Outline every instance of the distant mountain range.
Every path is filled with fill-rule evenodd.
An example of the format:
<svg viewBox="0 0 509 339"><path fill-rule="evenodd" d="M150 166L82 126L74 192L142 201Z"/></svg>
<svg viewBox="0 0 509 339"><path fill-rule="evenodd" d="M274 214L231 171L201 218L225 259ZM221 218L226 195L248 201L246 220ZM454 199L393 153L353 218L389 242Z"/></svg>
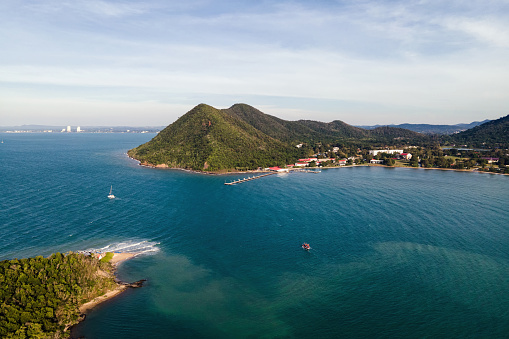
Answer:
<svg viewBox="0 0 509 339"><path fill-rule="evenodd" d="M338 120L328 123L306 120L288 121L263 113L255 108L245 104L236 104L227 109L218 109L205 104L200 104L164 129L150 141L127 152L130 156L147 165L156 165L205 171L227 171L237 169L251 169L293 163L300 157L306 157L313 153L313 147L318 143L329 145L336 144L374 145L383 146L396 144L400 145L427 141L429 137L409 130L391 127L381 127L370 130L355 127Z"/></svg>
<svg viewBox="0 0 509 339"><path fill-rule="evenodd" d="M402 128L410 130L415 132L427 134L452 134L461 132L475 127L490 121L491 120L485 120L483 121L477 121L467 124L443 125L421 124L407 124L409 123L394 125L396 124L386 125L358 126L357 127L370 130L384 126Z"/></svg>

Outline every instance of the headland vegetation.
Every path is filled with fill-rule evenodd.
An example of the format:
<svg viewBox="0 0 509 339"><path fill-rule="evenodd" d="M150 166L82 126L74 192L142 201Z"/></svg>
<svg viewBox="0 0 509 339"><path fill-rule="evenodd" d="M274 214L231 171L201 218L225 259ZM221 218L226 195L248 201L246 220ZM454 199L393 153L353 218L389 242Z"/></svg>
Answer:
<svg viewBox="0 0 509 339"><path fill-rule="evenodd" d="M509 173L509 116L484 123L466 131L452 135L439 135L419 133L402 128L383 126L368 130L352 126L338 120L327 123L309 120L287 121L264 113L246 104L236 104L227 109L218 109L205 104L200 104L165 128L148 142L128 151L128 155L146 166L179 169L214 174L253 171L264 171L271 167L289 168L308 167L332 167L367 164L394 166L486 171L494 173Z"/></svg>
<svg viewBox="0 0 509 339"><path fill-rule="evenodd" d="M130 284L118 281L115 277L115 268L120 262L134 257L137 253L118 253L108 252L104 254L94 253L76 253L72 252L64 254L57 252L46 258L39 256L32 258L5 260L0 262L0 338L66 338L70 336L69 328L85 318L85 313L98 304L117 295L129 287L141 287L142 281Z"/></svg>

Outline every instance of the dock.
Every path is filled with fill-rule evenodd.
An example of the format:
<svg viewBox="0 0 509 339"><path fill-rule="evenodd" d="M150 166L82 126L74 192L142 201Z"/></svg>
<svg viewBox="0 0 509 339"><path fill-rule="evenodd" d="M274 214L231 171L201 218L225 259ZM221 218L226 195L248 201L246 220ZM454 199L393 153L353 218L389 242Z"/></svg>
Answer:
<svg viewBox="0 0 509 339"><path fill-rule="evenodd" d="M226 185L234 185L250 181L254 180L271 175L273 175L277 173L275 172L272 172L261 175L245 178L232 181L233 182L227 182L223 183Z"/></svg>

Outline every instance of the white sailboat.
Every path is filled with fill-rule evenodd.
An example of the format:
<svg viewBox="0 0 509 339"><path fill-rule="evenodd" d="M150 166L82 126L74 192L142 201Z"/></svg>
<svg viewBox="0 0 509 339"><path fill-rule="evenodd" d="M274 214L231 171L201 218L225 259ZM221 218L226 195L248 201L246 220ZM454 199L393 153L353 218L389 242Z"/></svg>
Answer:
<svg viewBox="0 0 509 339"><path fill-rule="evenodd" d="M111 185L110 190L108 197L110 199L114 199L115 197L112 193L112 187Z"/></svg>

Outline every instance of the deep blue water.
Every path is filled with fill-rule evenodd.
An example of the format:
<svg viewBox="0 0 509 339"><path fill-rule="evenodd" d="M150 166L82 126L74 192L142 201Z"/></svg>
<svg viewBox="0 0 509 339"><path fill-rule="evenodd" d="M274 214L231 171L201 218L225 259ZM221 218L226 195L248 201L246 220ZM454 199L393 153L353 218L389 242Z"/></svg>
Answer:
<svg viewBox="0 0 509 339"><path fill-rule="evenodd" d="M331 169L318 174L293 173L273 176L234 186L224 186L225 182L244 175L216 176L141 167L124 154L127 150L149 140L154 135L146 134L2 134L4 143L0 145L0 260L109 246L113 248L138 244L156 250L121 264L117 275L125 281L149 279L143 288L130 290L93 310L84 322L77 326L72 335L90 338L285 338L307 337L328 338L500 338L509 336L509 176L431 170L370 167ZM300 248L301 242L309 242L313 250L306 252ZM106 199L111 184L117 199Z"/></svg>

